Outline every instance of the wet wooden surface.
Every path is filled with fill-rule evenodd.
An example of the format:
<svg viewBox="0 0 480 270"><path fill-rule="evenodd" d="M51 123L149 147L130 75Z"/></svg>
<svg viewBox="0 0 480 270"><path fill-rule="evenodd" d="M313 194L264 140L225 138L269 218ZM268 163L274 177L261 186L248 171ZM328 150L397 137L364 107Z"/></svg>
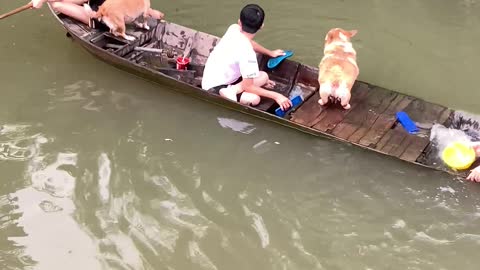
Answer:
<svg viewBox="0 0 480 270"><path fill-rule="evenodd" d="M396 157L409 162L419 162L419 157L423 155L430 144L429 137L430 128L436 123L444 124L452 111L447 108L379 87L360 82L356 82L352 90L351 109L345 110L337 105L328 105L323 107L318 104L318 91L292 114L290 120L294 122L314 129L320 132L330 134L340 139ZM423 127L418 134L408 134L396 120L396 113L400 111L405 111L413 121Z"/></svg>

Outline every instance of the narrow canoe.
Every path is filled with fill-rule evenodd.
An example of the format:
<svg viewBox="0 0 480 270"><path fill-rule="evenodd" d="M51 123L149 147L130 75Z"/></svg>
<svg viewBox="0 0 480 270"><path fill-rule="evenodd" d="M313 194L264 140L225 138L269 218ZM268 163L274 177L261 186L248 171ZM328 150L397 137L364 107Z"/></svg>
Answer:
<svg viewBox="0 0 480 270"><path fill-rule="evenodd" d="M259 105L254 107L246 106L224 99L217 94L200 88L204 65L209 54L220 39L212 35L169 22L149 21L150 31L128 26L127 34L136 36L136 40L130 42L106 32L90 28L70 18L54 12L50 6L53 14L67 31L67 35L89 52L100 59L127 72L169 87L179 92L222 106L251 115L314 135L326 137L342 141L414 164L449 173L464 178L469 171L455 171L447 168L439 158L439 147L429 139L433 124L440 124L446 127L460 128L466 125L478 129L479 123L467 117L462 113L440 105L427 102L421 99L406 95L361 81L357 81L352 89L351 110L344 110L337 106L321 107L318 103L318 69L289 59L285 60L272 70L267 67L268 56L258 55L258 61L262 70L266 71L276 83L275 90L291 98L298 95L303 96L303 102L294 110L281 117L274 113L278 106L272 99L263 99ZM397 111L405 111L421 130L416 134L408 134L396 120ZM187 70L177 70L175 59L188 50L191 62Z"/></svg>

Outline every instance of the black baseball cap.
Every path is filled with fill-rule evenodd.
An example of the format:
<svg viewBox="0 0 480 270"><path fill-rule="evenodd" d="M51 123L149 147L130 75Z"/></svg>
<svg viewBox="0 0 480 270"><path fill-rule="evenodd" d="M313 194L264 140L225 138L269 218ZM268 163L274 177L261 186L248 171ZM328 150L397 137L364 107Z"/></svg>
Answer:
<svg viewBox="0 0 480 270"><path fill-rule="evenodd" d="M248 4L241 10L240 15L240 21L242 25L242 30L247 33L254 34L262 27L264 20L265 15L264 11L259 5L255 4Z"/></svg>

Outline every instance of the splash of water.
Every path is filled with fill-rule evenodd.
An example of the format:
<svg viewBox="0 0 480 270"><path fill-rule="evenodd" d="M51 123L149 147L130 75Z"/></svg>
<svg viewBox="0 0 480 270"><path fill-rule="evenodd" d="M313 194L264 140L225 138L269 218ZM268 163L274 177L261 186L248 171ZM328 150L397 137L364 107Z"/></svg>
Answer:
<svg viewBox="0 0 480 270"><path fill-rule="evenodd" d="M456 142L460 142L467 143L473 141L480 141L480 116L472 114L467 112L461 111L456 111L453 115L452 120L448 128L439 124L433 125L431 132L430 139L437 147L439 151L439 155L443 150L443 149L451 143Z"/></svg>
<svg viewBox="0 0 480 270"><path fill-rule="evenodd" d="M454 114L452 121L451 128L461 130L475 141L476 141L480 140L480 117L479 115L475 115L467 112L461 111L456 111Z"/></svg>
<svg viewBox="0 0 480 270"><path fill-rule="evenodd" d="M471 138L461 130L450 128L444 126L439 124L434 124L431 130L430 141L434 142L441 151L450 144L454 142L461 142L466 143L471 142Z"/></svg>

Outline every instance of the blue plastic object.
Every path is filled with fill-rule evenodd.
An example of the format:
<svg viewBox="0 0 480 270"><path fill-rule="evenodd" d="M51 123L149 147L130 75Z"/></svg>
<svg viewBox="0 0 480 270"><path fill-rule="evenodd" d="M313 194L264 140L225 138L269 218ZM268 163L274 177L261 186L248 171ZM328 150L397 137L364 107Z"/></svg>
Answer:
<svg viewBox="0 0 480 270"><path fill-rule="evenodd" d="M285 59L292 56L293 55L293 51L289 50L286 50L284 55L269 59L267 63L267 66L269 69L273 69L274 68L279 64Z"/></svg>
<svg viewBox="0 0 480 270"><path fill-rule="evenodd" d="M408 133L413 134L419 131L416 125L410 118L406 112L400 111L401 112L397 112L396 116L398 121L402 124L403 127Z"/></svg>
<svg viewBox="0 0 480 270"><path fill-rule="evenodd" d="M289 110L285 111L283 111L281 107L280 107L275 110L275 114L280 117L284 117L286 114L286 113L295 108L303 102L303 100L302 96L299 95L291 99L292 105L292 106Z"/></svg>

